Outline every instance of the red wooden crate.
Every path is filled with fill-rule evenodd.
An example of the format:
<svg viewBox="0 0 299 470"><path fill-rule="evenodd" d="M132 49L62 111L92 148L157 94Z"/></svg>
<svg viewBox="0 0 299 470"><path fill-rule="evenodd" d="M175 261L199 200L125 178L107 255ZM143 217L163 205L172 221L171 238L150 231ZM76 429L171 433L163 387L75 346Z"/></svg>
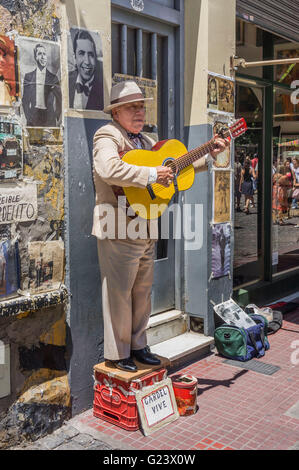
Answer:
<svg viewBox="0 0 299 470"><path fill-rule="evenodd" d="M162 368L130 381L126 381L107 373L100 372L95 369L94 400L93 405L93 415L117 425L127 430L135 430L139 429L139 421L137 405L134 390L140 390L144 387L152 385L166 378L167 370Z"/></svg>

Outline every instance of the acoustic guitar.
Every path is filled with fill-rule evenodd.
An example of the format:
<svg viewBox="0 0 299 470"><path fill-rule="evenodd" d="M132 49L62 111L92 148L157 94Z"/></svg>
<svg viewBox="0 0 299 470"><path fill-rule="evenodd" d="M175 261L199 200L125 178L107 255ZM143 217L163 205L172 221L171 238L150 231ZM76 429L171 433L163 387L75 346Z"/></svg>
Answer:
<svg viewBox="0 0 299 470"><path fill-rule="evenodd" d="M128 187L123 188L124 193L130 206L136 214L145 219L155 219L162 215L174 195L179 192L187 190L193 185L195 174L193 163L217 147L215 137L208 142L188 152L184 144L179 141L174 139L166 140L159 142L150 150L135 149L124 153L122 156L123 161L132 165L154 167L165 165L170 166L175 176L173 181L168 188L158 183L149 184L146 188ZM246 121L242 118L229 127L224 127L218 131L218 136L224 138L234 139L246 132L247 128Z"/></svg>

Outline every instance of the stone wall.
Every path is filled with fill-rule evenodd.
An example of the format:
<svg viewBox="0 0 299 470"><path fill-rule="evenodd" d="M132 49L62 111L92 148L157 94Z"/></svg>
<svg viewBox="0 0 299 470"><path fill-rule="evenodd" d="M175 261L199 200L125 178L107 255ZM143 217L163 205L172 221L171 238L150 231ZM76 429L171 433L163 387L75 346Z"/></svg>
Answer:
<svg viewBox="0 0 299 470"><path fill-rule="evenodd" d="M1 115L18 121L23 130L23 174L21 181L31 181L37 186L37 217L34 221L6 224L1 223L1 240L14 240L18 242L19 260L20 290L18 295L12 298L0 297L0 344L9 346L9 370L10 392L4 396L0 394L0 449L9 447L26 438L34 440L60 426L71 415L71 397L67 374L68 362L66 351L66 337L67 333L66 312L67 293L62 281L56 290L44 288L37 294L31 292L32 276L28 247L31 242L45 242L49 244L56 241L64 242L64 171L63 130L62 125L54 129L43 126L27 128L21 103L21 83L13 108L1 108ZM0 0L0 35L15 39L16 45L21 36L60 43L61 29L60 2L56 0ZM0 191L9 185L7 181L0 181ZM0 364L0 386L4 369L5 365ZM18 47L17 54L18 65L22 58ZM8 182L12 187L17 186L20 182Z"/></svg>

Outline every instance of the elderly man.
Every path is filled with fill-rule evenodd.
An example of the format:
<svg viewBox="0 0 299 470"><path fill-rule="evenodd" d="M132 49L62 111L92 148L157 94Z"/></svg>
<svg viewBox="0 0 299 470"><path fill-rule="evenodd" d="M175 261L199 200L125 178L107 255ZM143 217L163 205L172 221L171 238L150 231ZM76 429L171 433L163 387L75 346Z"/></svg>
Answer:
<svg viewBox="0 0 299 470"><path fill-rule="evenodd" d="M150 183L156 183L167 186L172 182L174 176L171 169L164 166L152 167L131 165L121 160L121 152L139 148L150 150L155 143L152 139L141 133L145 122L145 113L144 102L150 98L145 98L135 82L128 81L119 83L112 88L110 105L105 108L104 112L112 112L113 121L99 129L94 136L94 165L93 172L96 194L96 201L92 234L98 238L98 250L102 284L102 304L104 323L104 358L114 363L117 368L132 372L136 371L137 367L133 359L145 364L154 365L160 364L160 360L150 352L146 338L146 329L151 310L150 298L153 279L155 240L150 238L140 239L107 238L100 218L103 205L112 206L115 210L113 222L117 228L118 220L124 220L120 217L117 197L122 194L122 187L134 186L144 188ZM229 144L218 138L218 149L211 155L215 158ZM206 158L204 157L196 162L196 169L207 168ZM131 219L127 216L125 219L128 224ZM116 230L116 237L120 231Z"/></svg>

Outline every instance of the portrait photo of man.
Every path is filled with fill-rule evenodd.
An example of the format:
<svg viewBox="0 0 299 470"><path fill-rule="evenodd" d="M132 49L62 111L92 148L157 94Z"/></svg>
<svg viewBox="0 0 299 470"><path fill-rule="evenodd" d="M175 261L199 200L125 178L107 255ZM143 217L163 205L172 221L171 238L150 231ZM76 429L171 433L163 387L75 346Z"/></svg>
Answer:
<svg viewBox="0 0 299 470"><path fill-rule="evenodd" d="M26 123L28 127L59 127L61 123L62 99L60 80L60 48L58 44L48 41L41 41L30 38L22 38L20 45L21 69L21 77L23 85L22 90L22 105L24 114L26 118Z"/></svg>
<svg viewBox="0 0 299 470"><path fill-rule="evenodd" d="M104 106L103 95L103 76L102 53L101 39L98 33L92 33L84 29L71 28L70 32L69 43L68 63L69 71L69 108L81 110L102 110Z"/></svg>
<svg viewBox="0 0 299 470"><path fill-rule="evenodd" d="M0 34L0 106L12 106L16 98L16 74L15 53L15 49L14 42L7 37Z"/></svg>
<svg viewBox="0 0 299 470"><path fill-rule="evenodd" d="M216 78L212 76L209 76L208 81L208 108L211 109L217 109L218 107L218 83Z"/></svg>

